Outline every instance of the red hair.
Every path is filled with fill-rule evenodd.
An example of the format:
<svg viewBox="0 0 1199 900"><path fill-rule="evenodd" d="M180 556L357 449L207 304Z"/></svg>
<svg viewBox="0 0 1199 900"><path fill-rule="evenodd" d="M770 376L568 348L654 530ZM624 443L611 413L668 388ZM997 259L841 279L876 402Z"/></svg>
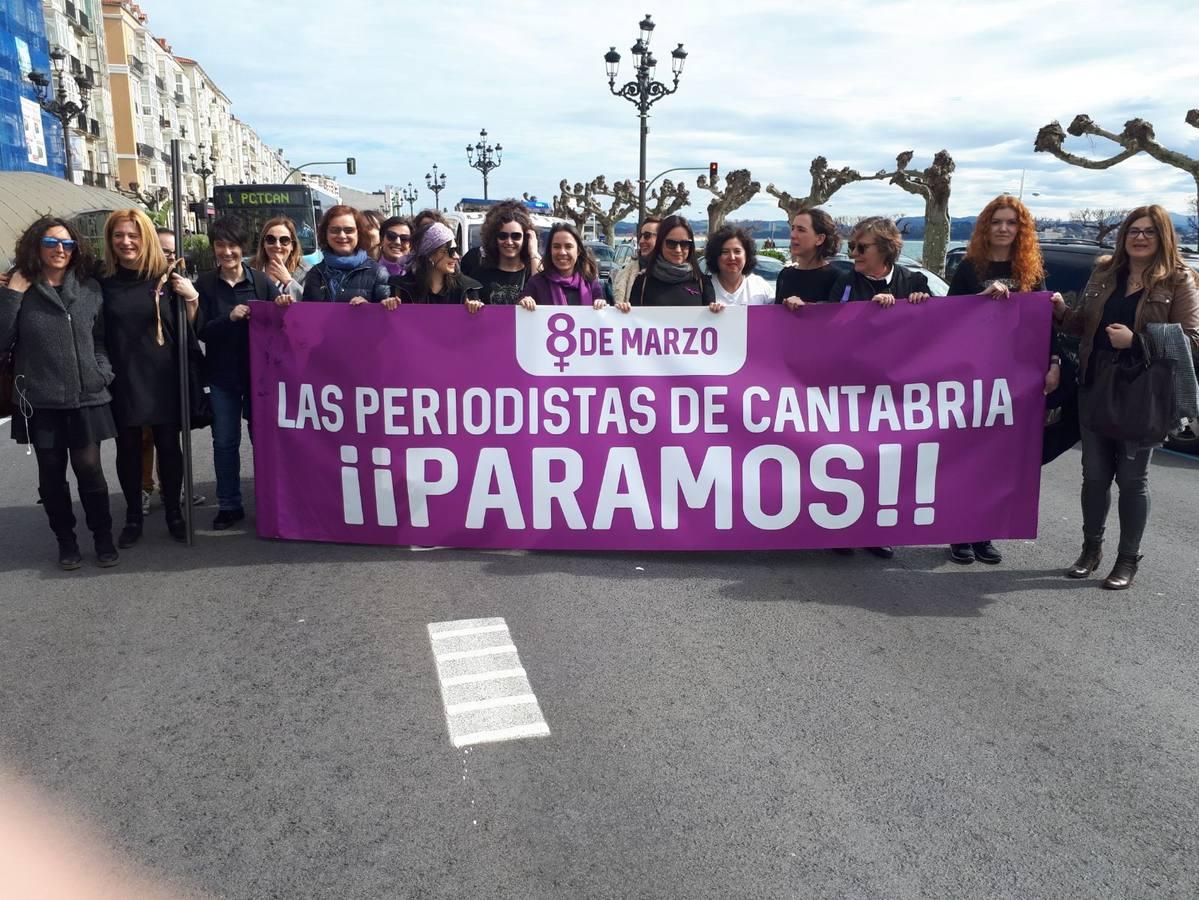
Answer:
<svg viewBox="0 0 1199 900"><path fill-rule="evenodd" d="M997 197L986 205L978 217L963 260L973 264L980 278L985 278L990 259L991 245L990 232L991 218L1000 209L1009 208L1017 215L1017 231L1011 250L1012 278L1021 291L1027 291L1043 281L1045 273L1042 256L1037 238L1035 221L1026 206L1016 197L1004 194Z"/></svg>

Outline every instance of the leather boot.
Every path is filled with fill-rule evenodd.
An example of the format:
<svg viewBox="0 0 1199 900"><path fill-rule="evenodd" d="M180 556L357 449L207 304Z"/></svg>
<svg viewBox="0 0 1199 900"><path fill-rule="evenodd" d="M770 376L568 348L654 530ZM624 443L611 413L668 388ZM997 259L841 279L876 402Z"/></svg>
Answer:
<svg viewBox="0 0 1199 900"><path fill-rule="evenodd" d="M119 556L113 542L112 527L112 520L107 489L102 491L80 491L80 500L83 507L85 520L93 535L97 564L101 567L111 567L117 565Z"/></svg>
<svg viewBox="0 0 1199 900"><path fill-rule="evenodd" d="M118 537L117 546L122 549L130 548L140 540L143 530L143 513L139 502L136 507L131 506L127 508L125 524Z"/></svg>
<svg viewBox="0 0 1199 900"><path fill-rule="evenodd" d="M1102 584L1103 589L1116 590L1125 590L1132 584L1138 569L1138 563L1142 559L1141 555L1118 553L1117 558L1112 570Z"/></svg>
<svg viewBox="0 0 1199 900"><path fill-rule="evenodd" d="M165 515L168 532L176 541L182 542L186 542L187 538L187 533L186 524L180 504L176 504L172 507L167 507L165 511Z"/></svg>
<svg viewBox="0 0 1199 900"><path fill-rule="evenodd" d="M74 570L80 568L82 560L74 531L76 523L69 486L65 482L57 488L48 490L38 489L51 528L57 539L59 550L59 566L65 570Z"/></svg>
<svg viewBox="0 0 1199 900"><path fill-rule="evenodd" d="M1102 541L1084 539L1084 544L1080 555L1073 565L1066 572L1067 577L1078 579L1087 578L1097 569L1102 560Z"/></svg>

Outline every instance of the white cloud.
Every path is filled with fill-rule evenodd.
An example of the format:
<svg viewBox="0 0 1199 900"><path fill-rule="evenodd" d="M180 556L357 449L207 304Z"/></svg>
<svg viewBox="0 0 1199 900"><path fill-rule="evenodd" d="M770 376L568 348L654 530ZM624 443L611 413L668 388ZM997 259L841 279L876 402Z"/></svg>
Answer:
<svg viewBox="0 0 1199 900"><path fill-rule="evenodd" d="M1151 120L1165 145L1199 155L1199 132L1182 121L1187 108L1199 105L1199 22L1190 3L1164 0L1085 2L900 0L848 5L742 1L735 4L695 3L657 10L654 42L659 80L669 80L669 52L680 41L690 53L679 91L652 109L648 167L650 176L665 168L719 161L723 171L748 166L756 179L800 194L807 191L809 162L816 154L866 172L892 164L896 153L912 148L921 167L942 147L956 159L953 213L972 214L997 192L1017 188L1024 170L1026 195L1043 215L1063 215L1080 206L1127 206L1154 200L1182 213L1196 191L1191 177L1142 157L1103 172L1084 171L1032 150L1038 127L1085 112L1114 132L1133 116ZM467 167L464 149L483 126L505 147L504 164L491 175L492 195L553 194L560 179L637 178L638 132L634 107L609 94L601 58L611 44L623 55L621 76L629 77L630 47L647 4L623 0L585 5L523 1L439 3L296 0L286 5L206 0L202 15L182 0L144 0L151 28L182 54L197 58L234 102L234 111L294 161L357 155L359 189L412 182L423 189L424 175L435 161L449 177L448 197L479 195L481 176ZM830 205L840 214L921 212L918 199L884 184L846 187ZM763 193L737 215L779 217L773 199ZM1071 138L1066 146L1085 155L1111 156L1112 145ZM693 190L692 216L702 217L708 196Z"/></svg>

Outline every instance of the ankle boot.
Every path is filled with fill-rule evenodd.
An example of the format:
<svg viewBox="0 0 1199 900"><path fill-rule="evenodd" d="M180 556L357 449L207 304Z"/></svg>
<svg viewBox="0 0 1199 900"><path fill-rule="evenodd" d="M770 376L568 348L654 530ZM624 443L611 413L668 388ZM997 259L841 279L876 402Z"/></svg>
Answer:
<svg viewBox="0 0 1199 900"><path fill-rule="evenodd" d="M83 507L85 520L93 535L97 564L101 567L117 566L119 555L113 543L112 528L112 520L107 490L85 492L80 490L80 500Z"/></svg>
<svg viewBox="0 0 1199 900"><path fill-rule="evenodd" d="M1118 553L1117 558L1112 570L1102 584L1103 589L1116 590L1125 590L1132 584L1138 569L1138 563L1142 559L1141 555Z"/></svg>
<svg viewBox="0 0 1199 900"><path fill-rule="evenodd" d="M139 502L136 508L132 506L127 508L125 524L117 539L117 546L122 549L126 549L135 545L141 539L143 528L143 516Z"/></svg>
<svg viewBox="0 0 1199 900"><path fill-rule="evenodd" d="M74 570L80 568L82 561L74 530L76 524L69 487L66 483L54 489L39 489L39 494L51 528L57 540L59 549L59 566L65 570Z"/></svg>
<svg viewBox="0 0 1199 900"><path fill-rule="evenodd" d="M1098 567L1102 560L1102 540L1084 539L1084 544L1080 556L1067 571L1067 577L1078 579L1089 577Z"/></svg>
<svg viewBox="0 0 1199 900"><path fill-rule="evenodd" d="M186 523L181 509L178 505L173 508L167 508L165 512L166 524L171 537L180 542L186 542L187 538L187 532Z"/></svg>

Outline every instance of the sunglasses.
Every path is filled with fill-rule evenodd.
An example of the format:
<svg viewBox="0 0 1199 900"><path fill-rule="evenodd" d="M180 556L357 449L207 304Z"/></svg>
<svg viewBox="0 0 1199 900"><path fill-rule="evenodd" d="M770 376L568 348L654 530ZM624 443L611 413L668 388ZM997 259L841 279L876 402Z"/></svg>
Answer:
<svg viewBox="0 0 1199 900"><path fill-rule="evenodd" d="M500 232L497 237L497 240L506 242L519 243L524 239L524 234L520 232Z"/></svg>
<svg viewBox="0 0 1199 900"><path fill-rule="evenodd" d="M398 233L391 231L387 231L384 236L386 240L397 243L404 244L411 244L411 235Z"/></svg>
<svg viewBox="0 0 1199 900"><path fill-rule="evenodd" d="M639 239L645 241L656 240L657 233L649 231L644 231L639 234Z"/></svg>
<svg viewBox="0 0 1199 900"><path fill-rule="evenodd" d="M77 247L77 241L70 239L65 239L49 236L43 236L40 242L42 247L50 249L61 246L64 251L71 252Z"/></svg>
<svg viewBox="0 0 1199 900"><path fill-rule="evenodd" d="M865 253L868 248L875 246L875 243L857 242L849 242L847 246L849 254L855 254L860 251L860 252Z"/></svg>
<svg viewBox="0 0 1199 900"><path fill-rule="evenodd" d="M667 238L663 242L665 249L672 250L690 250L694 245L694 241L690 240L676 240Z"/></svg>
<svg viewBox="0 0 1199 900"><path fill-rule="evenodd" d="M330 234L343 235L353 235L357 233L357 227L354 227L331 226L327 229Z"/></svg>
<svg viewBox="0 0 1199 900"><path fill-rule="evenodd" d="M264 242L268 245L290 246L292 243L292 239L289 235L277 236L268 234L264 238Z"/></svg>
<svg viewBox="0 0 1199 900"><path fill-rule="evenodd" d="M460 255L459 248L455 245L450 244L443 247L443 249L447 256L456 257Z"/></svg>

